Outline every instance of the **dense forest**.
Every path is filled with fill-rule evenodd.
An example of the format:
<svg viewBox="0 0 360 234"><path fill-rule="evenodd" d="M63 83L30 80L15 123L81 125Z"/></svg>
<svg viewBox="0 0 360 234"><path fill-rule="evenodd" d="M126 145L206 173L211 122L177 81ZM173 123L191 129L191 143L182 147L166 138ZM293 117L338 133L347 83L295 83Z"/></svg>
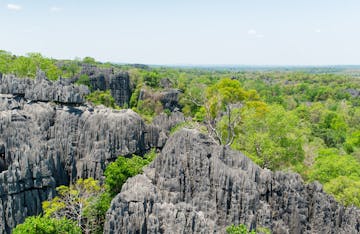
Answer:
<svg viewBox="0 0 360 234"><path fill-rule="evenodd" d="M261 167L276 171L287 171L299 173L306 183L318 181L324 186L324 190L345 206L360 206L360 80L354 72L342 72L338 70L309 68L273 70L211 68L150 66L138 64L123 65L98 62L90 57L72 60L58 60L45 57L38 53L30 53L25 56L17 56L5 51L0 51L0 78L8 74L23 77L35 78L38 70L42 70L49 80L70 79L77 85L87 85L91 92L86 98L91 105L102 105L115 109L131 108L149 122L158 114L180 111L185 115L187 120L172 129L173 133L184 127L195 128L208 134L220 145L228 146L243 153ZM52 200L43 203L44 215L27 218L25 222L14 229L14 233L53 233L53 230L74 233L101 233L105 215L111 200L120 190L126 179L137 174L156 157L156 150L152 151L141 157L135 155L131 158L120 157L114 162L107 166L104 181L96 181L90 178L76 181L73 185L57 187L58 195ZM90 85L90 76L84 71L90 67L102 72L126 71L130 79L131 98L128 103L121 106L116 103L110 91L95 89ZM178 102L171 105L165 105L161 98L162 93L170 90L178 95ZM239 226L244 232L236 232L236 227L229 228L229 233L247 233L246 227Z"/></svg>

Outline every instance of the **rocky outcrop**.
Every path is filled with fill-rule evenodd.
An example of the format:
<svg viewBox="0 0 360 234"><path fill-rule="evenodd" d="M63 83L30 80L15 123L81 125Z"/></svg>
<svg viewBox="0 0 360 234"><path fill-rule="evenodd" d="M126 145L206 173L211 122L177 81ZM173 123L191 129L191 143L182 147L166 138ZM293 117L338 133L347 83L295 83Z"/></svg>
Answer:
<svg viewBox="0 0 360 234"><path fill-rule="evenodd" d="M85 85L77 86L71 84L67 84L61 81L52 82L46 79L44 72L38 72L36 79L32 79L26 78L20 79L10 75L5 76L0 79L0 94L11 94L19 96L24 97L29 100L36 101L43 101L47 102L49 101L66 104L83 104L85 101L84 97L90 92Z"/></svg>
<svg viewBox="0 0 360 234"><path fill-rule="evenodd" d="M16 224L23 222L26 216L39 214L41 210L41 202L54 196L56 187L79 178L93 177L97 179L102 179L103 171L108 163L113 161L120 155L143 154L153 147L163 147L165 139L159 139L159 129L145 124L138 114L130 110L113 110L103 107L93 108L82 103L73 92L77 91L78 87L72 86L65 86L45 80L16 79L12 80L8 77L3 78L0 82L0 90L6 94L0 94L0 233L9 233ZM54 94L53 90L60 90L58 95ZM34 91L29 90L31 87Z"/></svg>
<svg viewBox="0 0 360 234"><path fill-rule="evenodd" d="M169 115L164 113L162 113L154 118L152 122L148 127L148 131L146 137L150 139L145 139L147 143L148 142L155 142L158 144L156 145L151 145L152 148L159 148L161 149L165 144L170 134L170 130L174 127L181 123L182 123L186 120L184 116L181 112L175 111L176 112L171 112Z"/></svg>
<svg viewBox="0 0 360 234"><path fill-rule="evenodd" d="M305 184L298 174L279 172L275 173L262 169L241 153L217 145L208 137L194 130L182 130L169 139L160 154L144 173L128 180L124 185L120 194L115 197L107 214L107 220L105 226L105 233L225 233L226 226L233 224L245 224L252 229L259 227L268 227L274 233L360 233L360 210L355 208L345 208L337 203L332 197L324 193L319 183Z"/></svg>
<svg viewBox="0 0 360 234"><path fill-rule="evenodd" d="M122 73L118 73L115 75L110 77L109 88L113 97L114 98L117 105L122 106L129 105L130 98L131 96L130 81L129 74L126 72L120 72Z"/></svg>
<svg viewBox="0 0 360 234"><path fill-rule="evenodd" d="M169 131L174 127L181 123L186 121L186 118L185 118L183 113L178 111L174 111L174 112L169 113L171 114L162 113L159 115L154 117L152 124L156 126L160 129L165 131Z"/></svg>
<svg viewBox="0 0 360 234"><path fill-rule="evenodd" d="M162 105L163 109L167 109L171 111L178 111L181 107L179 103L179 99L180 97L181 91L177 89L167 89L160 91L155 91L144 88L140 90L139 99L140 100L146 100L148 99L154 102L160 102Z"/></svg>
<svg viewBox="0 0 360 234"><path fill-rule="evenodd" d="M161 96L160 100L164 108L164 109L168 109L171 111L177 110L181 108L180 103L179 105L179 100L181 92L177 89L168 89L161 92Z"/></svg>
<svg viewBox="0 0 360 234"><path fill-rule="evenodd" d="M349 88L344 91L347 92L350 96L351 94L351 97L355 98L360 97L360 90L358 90L353 88Z"/></svg>
<svg viewBox="0 0 360 234"><path fill-rule="evenodd" d="M129 101L132 93L131 90L129 74L126 72L117 72L116 74L112 68L106 69L108 68L99 68L95 65L83 64L81 74L84 74L88 76L90 81L90 86L92 90L99 90L101 91L110 90L111 94L115 100L116 104L122 107L129 105Z"/></svg>
<svg viewBox="0 0 360 234"><path fill-rule="evenodd" d="M173 87L173 82L168 78L162 78L159 83L160 87L165 89L169 89Z"/></svg>

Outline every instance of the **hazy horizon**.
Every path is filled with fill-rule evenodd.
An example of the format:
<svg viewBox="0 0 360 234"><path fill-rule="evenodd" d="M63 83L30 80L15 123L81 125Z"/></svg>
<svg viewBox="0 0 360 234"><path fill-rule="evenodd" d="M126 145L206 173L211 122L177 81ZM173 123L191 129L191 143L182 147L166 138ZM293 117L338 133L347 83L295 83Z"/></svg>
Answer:
<svg viewBox="0 0 360 234"><path fill-rule="evenodd" d="M225 0L221 1L209 0L190 1L192 0L175 1L155 0L150 2L145 0L103 1L55 1L45 0L41 1L19 0L9 1L0 0L0 24L2 31L0 38L0 48L16 54L24 54L28 52L39 52L46 56L61 59L90 56L101 62L130 63L176 66L253 66L284 67L299 66L322 67L360 64L360 31L357 27L360 23L360 2L353 0L341 1L337 0L301 1L293 2L282 0L267 1L263 0L246 1Z"/></svg>

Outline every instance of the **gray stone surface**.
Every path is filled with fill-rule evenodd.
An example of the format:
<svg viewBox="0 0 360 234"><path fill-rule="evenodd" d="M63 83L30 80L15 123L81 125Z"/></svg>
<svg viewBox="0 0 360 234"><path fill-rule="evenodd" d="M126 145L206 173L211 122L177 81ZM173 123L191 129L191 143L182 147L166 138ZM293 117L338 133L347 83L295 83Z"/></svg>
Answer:
<svg viewBox="0 0 360 234"><path fill-rule="evenodd" d="M344 90L354 98L360 97L360 90L355 89L351 88L347 88L349 89Z"/></svg>
<svg viewBox="0 0 360 234"><path fill-rule="evenodd" d="M169 114L163 113L153 118L152 124L159 127L160 129L169 131L174 127L179 124L185 121L186 121L186 119L183 114L183 113L178 111L174 111Z"/></svg>
<svg viewBox="0 0 360 234"><path fill-rule="evenodd" d="M126 72L121 72L116 74L117 75L110 76L109 87L111 94L115 100L116 104L123 107L123 106L128 105L129 105L130 98L132 93L130 87L130 78L128 73Z"/></svg>
<svg viewBox="0 0 360 234"><path fill-rule="evenodd" d="M122 107L129 105L129 101L132 93L130 85L130 80L128 72L116 72L111 68L100 68L95 65L83 64L81 74L89 75L90 85L92 90L99 90L101 91L110 90L111 94L115 100L116 104Z"/></svg>
<svg viewBox="0 0 360 234"><path fill-rule="evenodd" d="M41 213L41 202L54 196L56 187L63 184L67 185L72 180L82 177L93 177L101 180L106 165L120 155L142 154L154 146L162 147L165 139L159 140L159 129L147 126L137 114L130 110L111 110L102 106L95 108L84 105L75 105L63 103L45 102L43 98L46 94L42 94L26 96L28 84L39 85L45 82L45 87L54 86L46 81L39 82L26 79L19 79L12 82L8 81L0 83L0 90L16 94L0 94L0 233L10 233L11 229L30 215L35 215ZM24 97L36 97L35 101ZM9 85L4 87L4 83Z"/></svg>
<svg viewBox="0 0 360 234"><path fill-rule="evenodd" d="M0 78L0 94L11 94L20 96L33 101L42 101L46 102L51 101L66 104L83 104L85 101L84 97L89 93L88 87L81 85L82 86L77 86L60 81L52 82L47 80L43 72L38 72L36 79L22 78L17 78L12 75L6 75Z"/></svg>
<svg viewBox="0 0 360 234"><path fill-rule="evenodd" d="M270 228L273 233L359 233L360 225L360 210L355 208L345 208L337 203L333 198L323 192L320 184L316 183L306 185L297 174L278 172L274 173L260 168L249 159L240 153L217 145L208 137L194 130L182 130L169 139L161 153L143 174L129 179L124 185L121 192L114 198L108 211L104 233L224 233L227 225L244 223L250 228L263 227Z"/></svg>
<svg viewBox="0 0 360 234"><path fill-rule="evenodd" d="M143 100L150 99L152 100L161 102L163 109L167 109L171 111L176 111L180 109L181 107L179 103L179 99L180 97L181 91L177 89L166 89L161 91L157 91L151 90L147 88L140 89L139 100Z"/></svg>

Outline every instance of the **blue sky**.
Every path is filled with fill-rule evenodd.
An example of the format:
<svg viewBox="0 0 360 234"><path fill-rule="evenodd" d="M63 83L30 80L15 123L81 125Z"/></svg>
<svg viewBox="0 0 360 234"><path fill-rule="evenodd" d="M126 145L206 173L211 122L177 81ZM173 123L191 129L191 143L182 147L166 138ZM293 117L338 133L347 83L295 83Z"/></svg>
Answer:
<svg viewBox="0 0 360 234"><path fill-rule="evenodd" d="M57 58L70 58L90 56L102 61L129 63L164 64L226 64L249 65L315 65L360 64L360 0L216 0L118 0L99 1L85 0L62 1L52 0L0 0L0 48L18 54L29 52L40 52L47 56Z"/></svg>

